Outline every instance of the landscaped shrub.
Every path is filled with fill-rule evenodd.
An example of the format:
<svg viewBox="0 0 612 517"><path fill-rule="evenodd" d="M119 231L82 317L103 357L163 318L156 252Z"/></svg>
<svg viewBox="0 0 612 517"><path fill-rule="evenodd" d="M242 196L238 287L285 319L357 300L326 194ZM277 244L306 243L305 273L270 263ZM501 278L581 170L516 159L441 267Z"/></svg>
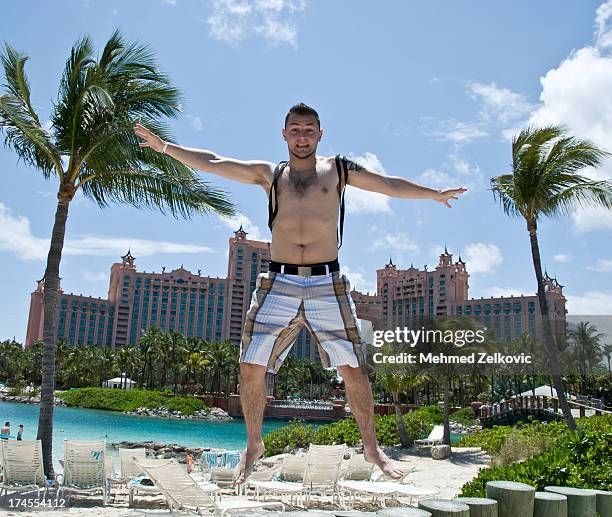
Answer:
<svg viewBox="0 0 612 517"><path fill-rule="evenodd" d="M309 443L324 445L340 444L345 443L349 446L357 446L362 439L355 419L351 417L335 422L323 425L316 429L314 427L301 424L291 424L268 433L264 438L264 443L266 447L266 457L281 453L288 446L292 448L307 447ZM422 408L404 415L407 432L414 439L425 437L431 432L434 424L439 422L440 417L437 408L429 407ZM381 446L391 446L399 444L399 438L395 415L375 416L375 424L377 440Z"/></svg>
<svg viewBox="0 0 612 517"><path fill-rule="evenodd" d="M180 411L185 415L193 414L196 410L206 409L206 405L200 400L194 397L174 397L166 395L160 392L138 389L123 390L108 388L81 388L55 394L64 400L68 406L117 411L133 411L140 407L152 408L165 407L174 411Z"/></svg>
<svg viewBox="0 0 612 517"><path fill-rule="evenodd" d="M517 429L510 432L502 445L498 454L496 454L492 461L493 466L507 465L523 461L545 452L553 447L555 442L555 438L547 433L543 433L533 432L527 433Z"/></svg>
<svg viewBox="0 0 612 517"><path fill-rule="evenodd" d="M467 497L486 497L486 482L494 480L506 480L527 483L540 490L549 485L608 490L612 489L612 440L612 433L609 428L608 432L581 430L558 439L554 448L549 451L517 464L482 469L477 477L463 486L461 495Z"/></svg>
<svg viewBox="0 0 612 517"><path fill-rule="evenodd" d="M315 437L316 431L314 426L295 423L274 430L266 434L263 439L265 447L265 456L267 457L283 453L288 445L291 449L304 448L308 448L310 443L315 443Z"/></svg>
<svg viewBox="0 0 612 517"><path fill-rule="evenodd" d="M478 425L479 421L475 418L473 408L463 408L450 414L450 421L455 422L461 424L465 426L469 426Z"/></svg>
<svg viewBox="0 0 612 517"><path fill-rule="evenodd" d="M520 423L515 426L496 426L490 429L484 429L467 436L462 437L456 446L461 447L481 447L492 455L499 455L507 439L513 432L515 440L527 443L531 437L536 436L543 437L548 448L554 446L557 440L565 436L569 431L563 421L543 422L528 420L528 423ZM579 429L587 431L612 432L612 415L603 415L586 418L581 418L576 421Z"/></svg>

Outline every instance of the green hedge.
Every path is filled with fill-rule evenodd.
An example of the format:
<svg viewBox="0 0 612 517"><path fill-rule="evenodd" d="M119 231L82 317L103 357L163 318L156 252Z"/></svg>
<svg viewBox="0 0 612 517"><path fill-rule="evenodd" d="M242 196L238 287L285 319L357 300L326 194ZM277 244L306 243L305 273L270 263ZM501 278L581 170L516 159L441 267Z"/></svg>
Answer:
<svg viewBox="0 0 612 517"><path fill-rule="evenodd" d="M291 449L300 448L307 448L310 443L323 445L340 444L345 443L350 446L357 446L362 439L355 419L351 417L329 424L323 425L317 428L311 425L297 424L291 424L275 430L264 436L264 442L266 449L265 456L271 456L282 453L288 445ZM404 415L404 421L409 434L414 440L426 436L431 432L434 425L442 422L443 414L441 410L434 406L427 406ZM397 445L399 441L395 415L375 416L376 433L379 444L383 446Z"/></svg>
<svg viewBox="0 0 612 517"><path fill-rule="evenodd" d="M55 394L64 400L68 406L117 411L133 411L140 407L152 408L165 407L173 411L180 411L186 415L190 415L199 410L208 408L202 401L194 397L180 396L173 397L162 392L138 389L123 390L108 388L81 388Z"/></svg>
<svg viewBox="0 0 612 517"><path fill-rule="evenodd" d="M549 485L608 490L612 490L612 432L589 431L581 430L558 439L553 449L520 463L490 468L482 469L477 477L463 486L461 495L467 497L486 497L486 482L494 480L506 480L526 483L540 490Z"/></svg>
<svg viewBox="0 0 612 517"><path fill-rule="evenodd" d="M546 423L533 420L529 420L525 423L520 423L515 426L496 426L490 429L485 429L463 437L455 446L462 447L481 447L492 455L499 454L510 434L522 436L527 439L531 436L537 435L547 437L553 447L557 440L567 434L568 430L564 422L556 421ZM592 431L609 432L612 428L612 415L605 415L600 417L581 418L577 420L578 429Z"/></svg>
<svg viewBox="0 0 612 517"><path fill-rule="evenodd" d="M469 407L460 409L450 414L450 421L455 422L461 424L465 426L469 426L478 425L479 421L475 418L473 409Z"/></svg>

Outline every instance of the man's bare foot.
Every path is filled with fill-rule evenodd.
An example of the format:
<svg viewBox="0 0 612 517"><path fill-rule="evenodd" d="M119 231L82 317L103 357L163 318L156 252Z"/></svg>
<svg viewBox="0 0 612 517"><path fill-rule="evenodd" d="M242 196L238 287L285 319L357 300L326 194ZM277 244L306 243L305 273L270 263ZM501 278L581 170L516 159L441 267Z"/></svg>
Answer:
<svg viewBox="0 0 612 517"><path fill-rule="evenodd" d="M242 452L241 459L235 470L233 481L237 485L244 484L252 472L253 465L263 454L265 450L263 442L260 442L253 445L247 444L247 448Z"/></svg>
<svg viewBox="0 0 612 517"><path fill-rule="evenodd" d="M396 467L392 461L388 457L380 448L378 445L371 455L364 450L364 459L369 462L374 464L379 467L383 474L383 476L390 478L394 480L399 480L406 476L407 471Z"/></svg>

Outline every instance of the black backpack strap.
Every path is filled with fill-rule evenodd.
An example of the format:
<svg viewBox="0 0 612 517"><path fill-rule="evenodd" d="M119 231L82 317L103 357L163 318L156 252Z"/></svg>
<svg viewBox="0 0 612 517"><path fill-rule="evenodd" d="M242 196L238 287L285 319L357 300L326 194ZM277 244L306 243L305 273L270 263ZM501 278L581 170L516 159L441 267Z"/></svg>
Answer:
<svg viewBox="0 0 612 517"><path fill-rule="evenodd" d="M276 167L274 171L272 182L269 194L269 206L268 204L269 212L268 225L271 231L272 229L273 222L278 212L277 184L278 177L281 175L288 162L284 161L279 163Z"/></svg>
<svg viewBox="0 0 612 517"><path fill-rule="evenodd" d="M339 181L340 209L339 231L337 236L338 246L338 250L342 246L345 208L345 192L348 179L348 166L346 157L341 155L336 155L335 159L336 161L336 165Z"/></svg>

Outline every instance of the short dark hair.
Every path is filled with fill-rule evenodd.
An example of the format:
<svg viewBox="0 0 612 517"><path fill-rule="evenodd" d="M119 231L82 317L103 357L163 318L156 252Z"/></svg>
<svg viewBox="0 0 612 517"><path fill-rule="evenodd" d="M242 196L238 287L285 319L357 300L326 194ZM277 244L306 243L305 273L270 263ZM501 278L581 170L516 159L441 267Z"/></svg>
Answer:
<svg viewBox="0 0 612 517"><path fill-rule="evenodd" d="M313 108L303 103L298 103L291 107L287 114L285 118L285 128L287 125L288 119L291 114L303 116L306 115L311 115L315 117L320 129L320 120L317 111Z"/></svg>
<svg viewBox="0 0 612 517"><path fill-rule="evenodd" d="M5 426L10 426L10 422L6 421L8 422L5 422Z"/></svg>

